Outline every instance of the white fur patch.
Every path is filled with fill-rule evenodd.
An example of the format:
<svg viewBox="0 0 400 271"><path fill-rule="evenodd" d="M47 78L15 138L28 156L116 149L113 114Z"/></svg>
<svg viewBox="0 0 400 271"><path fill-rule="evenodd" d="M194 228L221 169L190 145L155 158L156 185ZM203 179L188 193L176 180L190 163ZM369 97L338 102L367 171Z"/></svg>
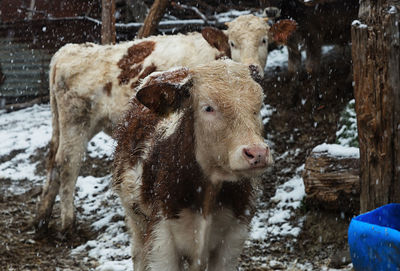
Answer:
<svg viewBox="0 0 400 271"><path fill-rule="evenodd" d="M155 270L181 270L181 257L185 256L189 257L192 264L190 270L211 270L215 271L226 270L234 270L237 264L237 259L241 251L248 232L248 228L246 224L235 218L231 210L226 209L222 211L218 212L204 218L201 214L192 212L191 210L185 209L179 214L179 219L167 220L163 220L157 224L154 231L151 255L149 259L150 265ZM211 261L209 257L211 252L216 253L220 256Z"/></svg>
<svg viewBox="0 0 400 271"><path fill-rule="evenodd" d="M175 133L181 122L184 113L185 112L181 111L179 112L173 113L171 114L166 118L159 122L156 128L156 134L163 140L167 139L168 138L173 134Z"/></svg>
<svg viewBox="0 0 400 271"><path fill-rule="evenodd" d="M178 255L175 244L172 237L168 220L161 220L155 227L153 233L152 248L149 255L148 260L150 270L155 271L173 271L180 270L179 266L180 264Z"/></svg>

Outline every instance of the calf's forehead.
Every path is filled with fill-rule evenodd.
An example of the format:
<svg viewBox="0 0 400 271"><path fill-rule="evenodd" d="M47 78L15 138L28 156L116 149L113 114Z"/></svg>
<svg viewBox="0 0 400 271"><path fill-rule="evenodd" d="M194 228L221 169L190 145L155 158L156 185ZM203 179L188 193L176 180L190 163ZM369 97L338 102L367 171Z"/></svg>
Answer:
<svg viewBox="0 0 400 271"><path fill-rule="evenodd" d="M241 16L229 23L228 31L228 35L230 39L240 40L244 39L255 38L267 35L269 28L268 24L261 18L253 15L244 15L246 16Z"/></svg>
<svg viewBox="0 0 400 271"><path fill-rule="evenodd" d="M262 88L251 78L249 68L248 66L229 61L228 63L222 62L216 65L199 67L193 71L194 86L193 93L197 101L206 103L209 102L216 106L221 110L231 108L236 110L240 109L245 111L247 109L253 112L255 110L259 110L263 99L263 95Z"/></svg>

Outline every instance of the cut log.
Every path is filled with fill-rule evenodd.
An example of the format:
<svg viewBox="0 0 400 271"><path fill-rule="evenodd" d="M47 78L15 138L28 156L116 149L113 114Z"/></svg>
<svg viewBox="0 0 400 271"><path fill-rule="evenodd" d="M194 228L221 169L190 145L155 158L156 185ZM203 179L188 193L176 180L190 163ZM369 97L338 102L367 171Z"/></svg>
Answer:
<svg viewBox="0 0 400 271"><path fill-rule="evenodd" d="M359 212L360 206L359 199L360 193L359 162L359 158L343 157L333 156L326 152L312 152L306 161L303 176L306 195L306 203L312 205L325 209L335 211L341 211L350 214L355 214Z"/></svg>

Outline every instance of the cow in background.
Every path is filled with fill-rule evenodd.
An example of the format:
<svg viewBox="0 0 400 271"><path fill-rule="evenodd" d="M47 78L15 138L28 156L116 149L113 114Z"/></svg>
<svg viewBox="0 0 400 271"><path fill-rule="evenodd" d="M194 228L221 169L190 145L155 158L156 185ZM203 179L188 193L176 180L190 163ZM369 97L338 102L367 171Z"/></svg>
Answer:
<svg viewBox="0 0 400 271"><path fill-rule="evenodd" d="M347 46L351 39L351 24L353 20L357 18L359 7L359 1L334 0L260 0L260 4L265 7L278 7L281 11L280 18L290 18L297 22L297 30L292 34L287 42L289 56L288 63L288 70L291 72L297 72L301 66L301 51L299 47L303 45L306 52L306 56L305 65L307 72L312 73L318 72L320 68L321 56L321 47L324 45L332 45Z"/></svg>
<svg viewBox="0 0 400 271"><path fill-rule="evenodd" d="M113 187L118 193L125 210L127 223L132 237L132 257L136 271L150 270L154 271L183 270L185 260L190 265L189 270L235 270L238 258L248 234L249 224L254 213L254 178L262 174L272 162L271 152L264 140L260 111L263 100L263 89L253 80L248 66L228 60L220 60L191 69L183 68L153 74L147 77L140 86L136 97L132 99L124 118L116 131L117 145L115 153L113 179Z"/></svg>
<svg viewBox="0 0 400 271"><path fill-rule="evenodd" d="M123 111L127 108L129 99L136 94L136 88L145 77L153 72L166 70L172 67L181 66L192 67L226 57L231 57L235 61L251 65L253 72L263 75L268 53L268 40L270 36L287 37L293 29L289 27L294 23L289 21L279 22L280 27L275 27L275 31L282 31L281 35L270 32L270 26L261 18L251 15L243 15L230 22L226 34L220 30L206 27L201 33L180 34L168 36L153 36L148 38L112 45L97 45L92 43L80 44L68 44L61 48L53 57L50 64L50 99L52 114L52 132L46 181L37 208L37 215L33 224L40 232L47 229L56 195L60 194L61 208L61 231L71 230L75 220L74 198L75 186L87 144L92 137L101 131L111 134L114 127L120 119Z"/></svg>

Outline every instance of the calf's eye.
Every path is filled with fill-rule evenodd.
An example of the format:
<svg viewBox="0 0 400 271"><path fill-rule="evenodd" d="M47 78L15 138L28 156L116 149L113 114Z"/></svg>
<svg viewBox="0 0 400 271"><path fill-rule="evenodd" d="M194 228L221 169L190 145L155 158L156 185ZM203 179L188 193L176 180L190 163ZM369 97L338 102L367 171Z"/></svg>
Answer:
<svg viewBox="0 0 400 271"><path fill-rule="evenodd" d="M235 47L235 44L231 41L230 40L230 45L231 47Z"/></svg>
<svg viewBox="0 0 400 271"><path fill-rule="evenodd" d="M204 110L207 112L212 113L210 112L214 112L214 108L210 106L206 106Z"/></svg>
<svg viewBox="0 0 400 271"><path fill-rule="evenodd" d="M267 42L266 38L263 38L262 41L263 44L266 44Z"/></svg>

